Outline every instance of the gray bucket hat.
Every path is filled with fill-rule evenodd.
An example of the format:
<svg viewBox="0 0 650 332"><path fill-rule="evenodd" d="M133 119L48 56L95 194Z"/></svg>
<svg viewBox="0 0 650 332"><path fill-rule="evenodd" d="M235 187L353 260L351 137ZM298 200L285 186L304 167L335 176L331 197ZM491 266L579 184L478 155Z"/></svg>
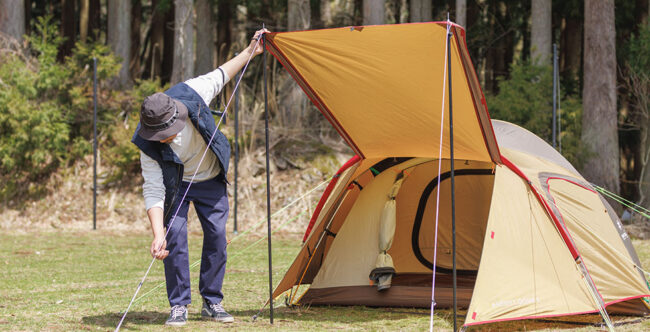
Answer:
<svg viewBox="0 0 650 332"><path fill-rule="evenodd" d="M188 112L186 106L181 102L174 99L163 93L158 92L145 98L142 104L140 112L140 122L141 126L138 135L144 139L154 141L163 140L180 132L184 127Z"/></svg>

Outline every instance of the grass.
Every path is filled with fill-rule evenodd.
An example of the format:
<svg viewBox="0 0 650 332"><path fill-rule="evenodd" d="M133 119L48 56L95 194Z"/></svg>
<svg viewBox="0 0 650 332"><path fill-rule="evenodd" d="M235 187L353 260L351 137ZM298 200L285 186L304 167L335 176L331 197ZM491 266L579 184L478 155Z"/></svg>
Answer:
<svg viewBox="0 0 650 332"><path fill-rule="evenodd" d="M0 235L0 311L0 330L30 331L34 330L65 331L94 330L113 331L150 262L148 251L151 236L146 233L128 234L100 231L89 232L58 232L12 233ZM324 330L416 331L429 330L429 313L428 309L341 307L288 308L277 302L274 325L269 324L267 308L256 322L251 319L263 305L268 295L268 269L266 240L250 247L259 237L246 235L233 240L228 248L230 257L224 282L225 306L236 319L235 324L219 325L213 322L199 320L200 298L198 291L198 267L192 269L193 303L190 307L190 323L176 330L207 331L223 328L246 331L261 330L305 331ZM128 314L122 330L159 331L169 312L165 289L161 287L135 303ZM299 249L299 235L281 235L273 239L273 280L276 285ZM559 319L551 321L536 321L514 322L482 326L480 330L490 331L548 329L552 330L563 329L586 331L597 329L592 325L582 325ZM140 293L144 294L164 281L162 263L156 261ZM436 330L450 331L452 326L450 310L438 310L435 319ZM616 317L617 320L635 321L619 328L624 331L650 330L650 322L629 317ZM190 261L194 262L200 257L201 233L190 233ZM650 266L650 241L634 241L644 266ZM582 317L583 322L599 323L598 316L591 315Z"/></svg>

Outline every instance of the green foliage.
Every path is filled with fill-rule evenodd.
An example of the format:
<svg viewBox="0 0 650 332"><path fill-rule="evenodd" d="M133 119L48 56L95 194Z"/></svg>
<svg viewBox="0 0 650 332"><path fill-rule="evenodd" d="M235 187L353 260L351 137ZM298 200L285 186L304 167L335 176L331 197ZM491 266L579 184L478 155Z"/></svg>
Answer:
<svg viewBox="0 0 650 332"><path fill-rule="evenodd" d="M639 27L639 31L637 35L632 35L629 41L624 48L625 52L625 56L624 58L631 71L636 74L646 75L646 76L650 75L650 24L643 24Z"/></svg>
<svg viewBox="0 0 650 332"><path fill-rule="evenodd" d="M14 53L3 53L0 57L0 180L4 185L0 187L0 201L16 194L38 192L44 184L40 179L44 178L59 166L68 164L92 152L93 116L93 58L97 58L98 96L98 119L99 145L110 143L106 156L109 165L117 166L117 174L131 170L137 155L130 143L130 138L137 122L132 115L145 95L159 89L160 82L139 82L134 90L126 92L107 89L104 85L119 72L120 64L107 46L100 43L77 43L72 54L62 62L57 62L57 53L63 39L58 35L58 28L48 16L38 18L33 34L27 38L31 49Z"/></svg>
<svg viewBox="0 0 650 332"><path fill-rule="evenodd" d="M129 93L122 104L126 104L125 110L117 116L118 120L114 125L107 129L108 133L102 143L106 148L104 151L105 158L111 165L116 166L108 177L106 182L116 182L121 180L127 175L131 175L139 170L139 158L140 154L138 148L130 142L132 136L139 121L139 110L141 101L148 96L163 89L159 80L152 81L144 80L142 81L137 81L133 89Z"/></svg>
<svg viewBox="0 0 650 332"><path fill-rule="evenodd" d="M499 93L495 95L488 95L487 100L491 118L503 120L517 124L529 130L548 142L552 143L552 90L553 82L551 66L536 66L527 61L522 63L516 63L511 66L510 80L499 80ZM563 93L560 104L562 153L572 164L579 167L585 156L581 144L580 136L581 131L582 106L580 101Z"/></svg>

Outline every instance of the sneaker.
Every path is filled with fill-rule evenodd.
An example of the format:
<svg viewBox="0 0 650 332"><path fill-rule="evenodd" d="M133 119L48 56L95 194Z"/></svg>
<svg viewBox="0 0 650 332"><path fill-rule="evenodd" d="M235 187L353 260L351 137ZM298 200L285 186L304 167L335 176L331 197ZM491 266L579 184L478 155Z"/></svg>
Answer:
<svg viewBox="0 0 650 332"><path fill-rule="evenodd" d="M169 317L165 323L165 325L176 326L182 326L186 324L187 318L187 308L184 306L180 305L176 305L171 308L170 316Z"/></svg>
<svg viewBox="0 0 650 332"><path fill-rule="evenodd" d="M201 312L201 316L205 319L209 319L220 322L225 323L229 323L234 322L234 318L229 314L225 310L221 304L222 303L214 304L210 303L208 300L204 299L202 308Z"/></svg>

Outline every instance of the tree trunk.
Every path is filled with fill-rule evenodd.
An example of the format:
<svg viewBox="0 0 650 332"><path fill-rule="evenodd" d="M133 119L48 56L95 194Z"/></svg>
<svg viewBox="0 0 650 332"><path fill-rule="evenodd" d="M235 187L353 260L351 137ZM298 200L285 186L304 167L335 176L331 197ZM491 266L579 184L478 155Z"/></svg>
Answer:
<svg viewBox="0 0 650 332"><path fill-rule="evenodd" d="M132 3L131 13L132 21L130 37L131 41L130 59L129 64L130 77L137 78L141 77L141 71L142 73L141 64L140 52L141 44L141 34L142 12L142 5L141 0L133 0Z"/></svg>
<svg viewBox="0 0 650 332"><path fill-rule="evenodd" d="M311 17L310 4L308 0L288 0L288 31L304 30L309 29L311 21L310 19Z"/></svg>
<svg viewBox="0 0 650 332"><path fill-rule="evenodd" d="M80 14L79 25L80 37L80 41L86 42L88 37L89 22L90 6L90 0L80 0Z"/></svg>
<svg viewBox="0 0 650 332"><path fill-rule="evenodd" d="M161 70L161 80L163 83L170 82L173 70L174 50L177 44L175 37L175 10L173 5L166 12L164 18L163 41L161 57L162 57Z"/></svg>
<svg viewBox="0 0 650 332"><path fill-rule="evenodd" d="M158 6L159 1L152 1L151 26L149 32L149 44L147 50L145 61L144 76L150 79L154 79L161 76L162 68L162 56L164 41L165 19L165 13Z"/></svg>
<svg viewBox="0 0 650 332"><path fill-rule="evenodd" d="M89 9L88 33L91 40L94 41L99 39L101 29L101 7L100 0L90 0Z"/></svg>
<svg viewBox="0 0 650 332"><path fill-rule="evenodd" d="M305 94L288 73L284 73L279 84L279 98L281 102L279 105L279 111L280 121L285 128L302 128L305 124L303 120L304 114L309 102ZM287 25L289 31L302 30L310 29L310 9L308 0L288 0L288 6Z"/></svg>
<svg viewBox="0 0 650 332"><path fill-rule="evenodd" d="M197 20L197 31L196 64L195 75L201 75L209 72L214 69L214 35L215 27L212 8L211 1L207 0L196 0L195 5Z"/></svg>
<svg viewBox="0 0 650 332"><path fill-rule="evenodd" d="M466 13L467 9L466 4L466 0L456 0L456 23L462 27L466 29Z"/></svg>
<svg viewBox="0 0 650 332"><path fill-rule="evenodd" d="M551 57L552 9L551 0L532 0L531 17L531 60L538 65L546 65L551 63Z"/></svg>
<svg viewBox="0 0 650 332"><path fill-rule="evenodd" d="M129 64L131 44L131 22L130 18L131 10L131 0L113 0L108 2L108 32L107 37L109 45L114 54L118 56L121 60L121 67L117 78L114 84L119 88L125 88L131 85L129 70Z"/></svg>
<svg viewBox="0 0 650 332"><path fill-rule="evenodd" d="M331 2L328 0L321 0L320 3L320 13L321 15L320 20L323 26L324 27L328 27L332 26L333 22L332 13Z"/></svg>
<svg viewBox="0 0 650 332"><path fill-rule="evenodd" d="M231 0L222 0L218 2L217 39L217 62L219 65L228 60L230 51L232 44L232 26L233 22L232 18L234 14ZM247 37L246 42L248 42L253 35Z"/></svg>
<svg viewBox="0 0 650 332"><path fill-rule="evenodd" d="M0 33L8 36L16 40L17 42L22 43L25 32L25 8L23 1L9 0L0 0Z"/></svg>
<svg viewBox="0 0 650 332"><path fill-rule="evenodd" d="M178 43L174 47L173 70L171 80L172 85L186 80L190 78L194 75L194 51L193 38L194 34L193 23L193 4L192 0L175 0L175 35L175 39Z"/></svg>
<svg viewBox="0 0 650 332"><path fill-rule="evenodd" d="M565 72L564 77L569 78L574 82L577 82L579 78L579 74L582 56L582 26L579 19L569 17L566 19L565 34L565 42L563 46L565 55L563 72Z"/></svg>
<svg viewBox="0 0 650 332"><path fill-rule="evenodd" d="M63 61L65 57L70 55L72 52L76 38L75 19L75 0L61 0L61 23L60 30L61 36L65 39L59 49L59 54L58 52L57 58L59 61Z"/></svg>
<svg viewBox="0 0 650 332"><path fill-rule="evenodd" d="M614 0L586 0L584 11L584 75L582 133L581 138L590 155L585 162L583 174L587 180L602 186L615 193L619 193L619 158L617 120L616 71L616 42Z"/></svg>
<svg viewBox="0 0 650 332"><path fill-rule="evenodd" d="M363 25L377 25L385 23L385 0L363 0Z"/></svg>
<svg viewBox="0 0 650 332"><path fill-rule="evenodd" d="M410 0L410 22L427 22L432 21L432 1L428 0Z"/></svg>
<svg viewBox="0 0 650 332"><path fill-rule="evenodd" d="M639 196L638 204L649 209L650 205L650 117L646 106L645 112L639 116L640 124L640 141L638 151L638 158L635 158L635 162L640 161L638 167L640 170L639 182L638 186Z"/></svg>

